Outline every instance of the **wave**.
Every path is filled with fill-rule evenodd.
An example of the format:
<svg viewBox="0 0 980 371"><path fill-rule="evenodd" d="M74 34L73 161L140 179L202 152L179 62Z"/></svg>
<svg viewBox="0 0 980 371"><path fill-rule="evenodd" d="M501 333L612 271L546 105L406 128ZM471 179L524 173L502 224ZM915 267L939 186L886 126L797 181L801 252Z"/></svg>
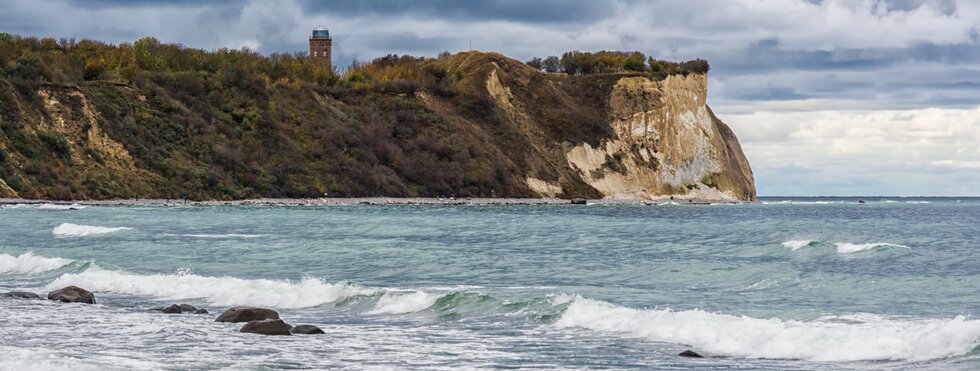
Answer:
<svg viewBox="0 0 980 371"><path fill-rule="evenodd" d="M440 295L433 294L422 291L418 291L410 293L386 292L378 301L373 309L366 314L404 314L418 312L432 307L440 297Z"/></svg>
<svg viewBox="0 0 980 371"><path fill-rule="evenodd" d="M83 272L64 274L46 286L46 289L54 289L70 285L82 287L94 292L149 296L163 300L201 299L217 306L252 305L280 308L301 308L317 306L356 296L365 296L377 293L377 289L360 287L346 282L330 283L314 278L308 278L295 282L287 280L247 279L228 277L210 277L184 273L170 274L141 275L120 271L106 270L99 268L91 268Z"/></svg>
<svg viewBox="0 0 980 371"><path fill-rule="evenodd" d="M234 238L259 238L268 236L263 234L238 234L232 233L230 234L165 234L165 236L174 237L183 237L196 238L211 239Z"/></svg>
<svg viewBox="0 0 980 371"><path fill-rule="evenodd" d="M53 210L73 210L86 208L87 206L76 204L72 204L68 205L64 204L55 204L51 203L37 204L25 204L20 204L6 205L2 208L13 209L30 209Z"/></svg>
<svg viewBox="0 0 980 371"><path fill-rule="evenodd" d="M844 254L848 254L862 251L869 250L881 247L890 247L910 249L910 246L882 242L857 244L844 242L846 243L835 243L838 253Z"/></svg>
<svg viewBox="0 0 980 371"><path fill-rule="evenodd" d="M79 237L112 233L125 230L129 230L132 228L124 227L108 227L98 226L80 225L69 223L63 223L53 229L52 233L57 236L68 237Z"/></svg>
<svg viewBox="0 0 980 371"><path fill-rule="evenodd" d="M782 247L783 246L792 250L797 250L804 247L816 245L819 242L816 240L789 240L791 241L786 241L782 243Z"/></svg>
<svg viewBox="0 0 980 371"><path fill-rule="evenodd" d="M14 256L6 254L0 254L0 274L14 273L31 274L55 270L76 262L74 260L61 258L51 258L35 255L31 252L26 252L18 256Z"/></svg>
<svg viewBox="0 0 980 371"><path fill-rule="evenodd" d="M959 316L949 319L901 320L872 315L845 317L826 317L811 321L800 321L756 318L712 313L700 310L677 311L653 309L643 310L621 307L608 303L579 297L574 300L555 324L559 328L574 327L653 341L684 344L709 353L746 358L789 359L816 361L909 360L916 361L942 358L965 354L980 345L980 321Z"/></svg>

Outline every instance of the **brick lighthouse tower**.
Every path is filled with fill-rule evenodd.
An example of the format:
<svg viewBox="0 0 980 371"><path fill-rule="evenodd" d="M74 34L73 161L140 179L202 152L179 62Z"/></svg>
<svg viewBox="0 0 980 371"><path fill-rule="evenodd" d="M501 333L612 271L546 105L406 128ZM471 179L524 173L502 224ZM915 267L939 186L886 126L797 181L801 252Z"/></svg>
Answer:
<svg viewBox="0 0 980 371"><path fill-rule="evenodd" d="M312 35L309 40L309 57L317 64L328 68L332 68L331 59L332 39L329 34L329 32L324 26L318 26L313 30Z"/></svg>

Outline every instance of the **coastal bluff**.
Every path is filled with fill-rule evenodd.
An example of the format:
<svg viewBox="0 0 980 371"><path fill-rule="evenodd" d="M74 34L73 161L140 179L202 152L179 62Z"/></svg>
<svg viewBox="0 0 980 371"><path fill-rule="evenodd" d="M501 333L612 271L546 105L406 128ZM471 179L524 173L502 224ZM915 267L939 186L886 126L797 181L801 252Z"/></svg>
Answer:
<svg viewBox="0 0 980 371"><path fill-rule="evenodd" d="M752 171L733 132L707 107L707 74L614 73L575 75L542 72L498 53L466 52L414 62L420 66L412 79L377 81L315 79L277 70L271 58L246 54L227 65L206 62L207 53L188 49L180 51L205 62L181 62L167 68L129 68L119 73L103 72L77 80L52 73L29 71L27 57L14 58L0 75L0 198L51 199L177 198L227 200L266 197L478 197L628 199L694 198L735 202L756 200Z"/></svg>

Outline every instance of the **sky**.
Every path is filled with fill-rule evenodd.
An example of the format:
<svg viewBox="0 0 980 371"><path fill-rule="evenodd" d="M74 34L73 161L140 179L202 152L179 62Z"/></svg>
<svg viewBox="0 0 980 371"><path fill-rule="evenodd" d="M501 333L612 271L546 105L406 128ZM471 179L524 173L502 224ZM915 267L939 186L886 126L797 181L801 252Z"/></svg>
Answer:
<svg viewBox="0 0 980 371"><path fill-rule="evenodd" d="M679 0L675 1L637 0L435 0L431 1L361 0L231 0L218 2L192 0L5 0L0 12L0 31L28 36L90 38L119 44L152 35L165 42L206 49L248 47L263 53L304 51L312 28L326 25L334 39L334 63L342 68L354 60L367 60L390 53L426 56L472 49L499 52L519 60L560 54L569 50L637 50L661 59L678 60L705 58L711 62L708 103L717 115L734 129L752 165L759 195L809 196L826 195L953 196L980 195L980 0Z"/></svg>

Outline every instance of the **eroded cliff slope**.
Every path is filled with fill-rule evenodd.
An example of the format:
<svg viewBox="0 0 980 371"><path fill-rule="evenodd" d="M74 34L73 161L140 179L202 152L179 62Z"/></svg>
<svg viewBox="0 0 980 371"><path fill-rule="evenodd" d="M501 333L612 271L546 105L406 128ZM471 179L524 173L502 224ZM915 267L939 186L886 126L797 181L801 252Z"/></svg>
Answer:
<svg viewBox="0 0 980 371"><path fill-rule="evenodd" d="M756 198L751 170L733 133L706 106L707 80L704 74L657 76L645 74L611 74L576 76L542 73L496 53L466 52L431 62L440 68L440 90L421 87L364 89L328 87L264 75L252 76L209 70L176 73L136 72L133 78L62 83L5 77L0 83L0 197L67 199L131 197L178 197L225 199L259 197L374 196L463 196L656 198L660 196L695 197L747 201Z"/></svg>

